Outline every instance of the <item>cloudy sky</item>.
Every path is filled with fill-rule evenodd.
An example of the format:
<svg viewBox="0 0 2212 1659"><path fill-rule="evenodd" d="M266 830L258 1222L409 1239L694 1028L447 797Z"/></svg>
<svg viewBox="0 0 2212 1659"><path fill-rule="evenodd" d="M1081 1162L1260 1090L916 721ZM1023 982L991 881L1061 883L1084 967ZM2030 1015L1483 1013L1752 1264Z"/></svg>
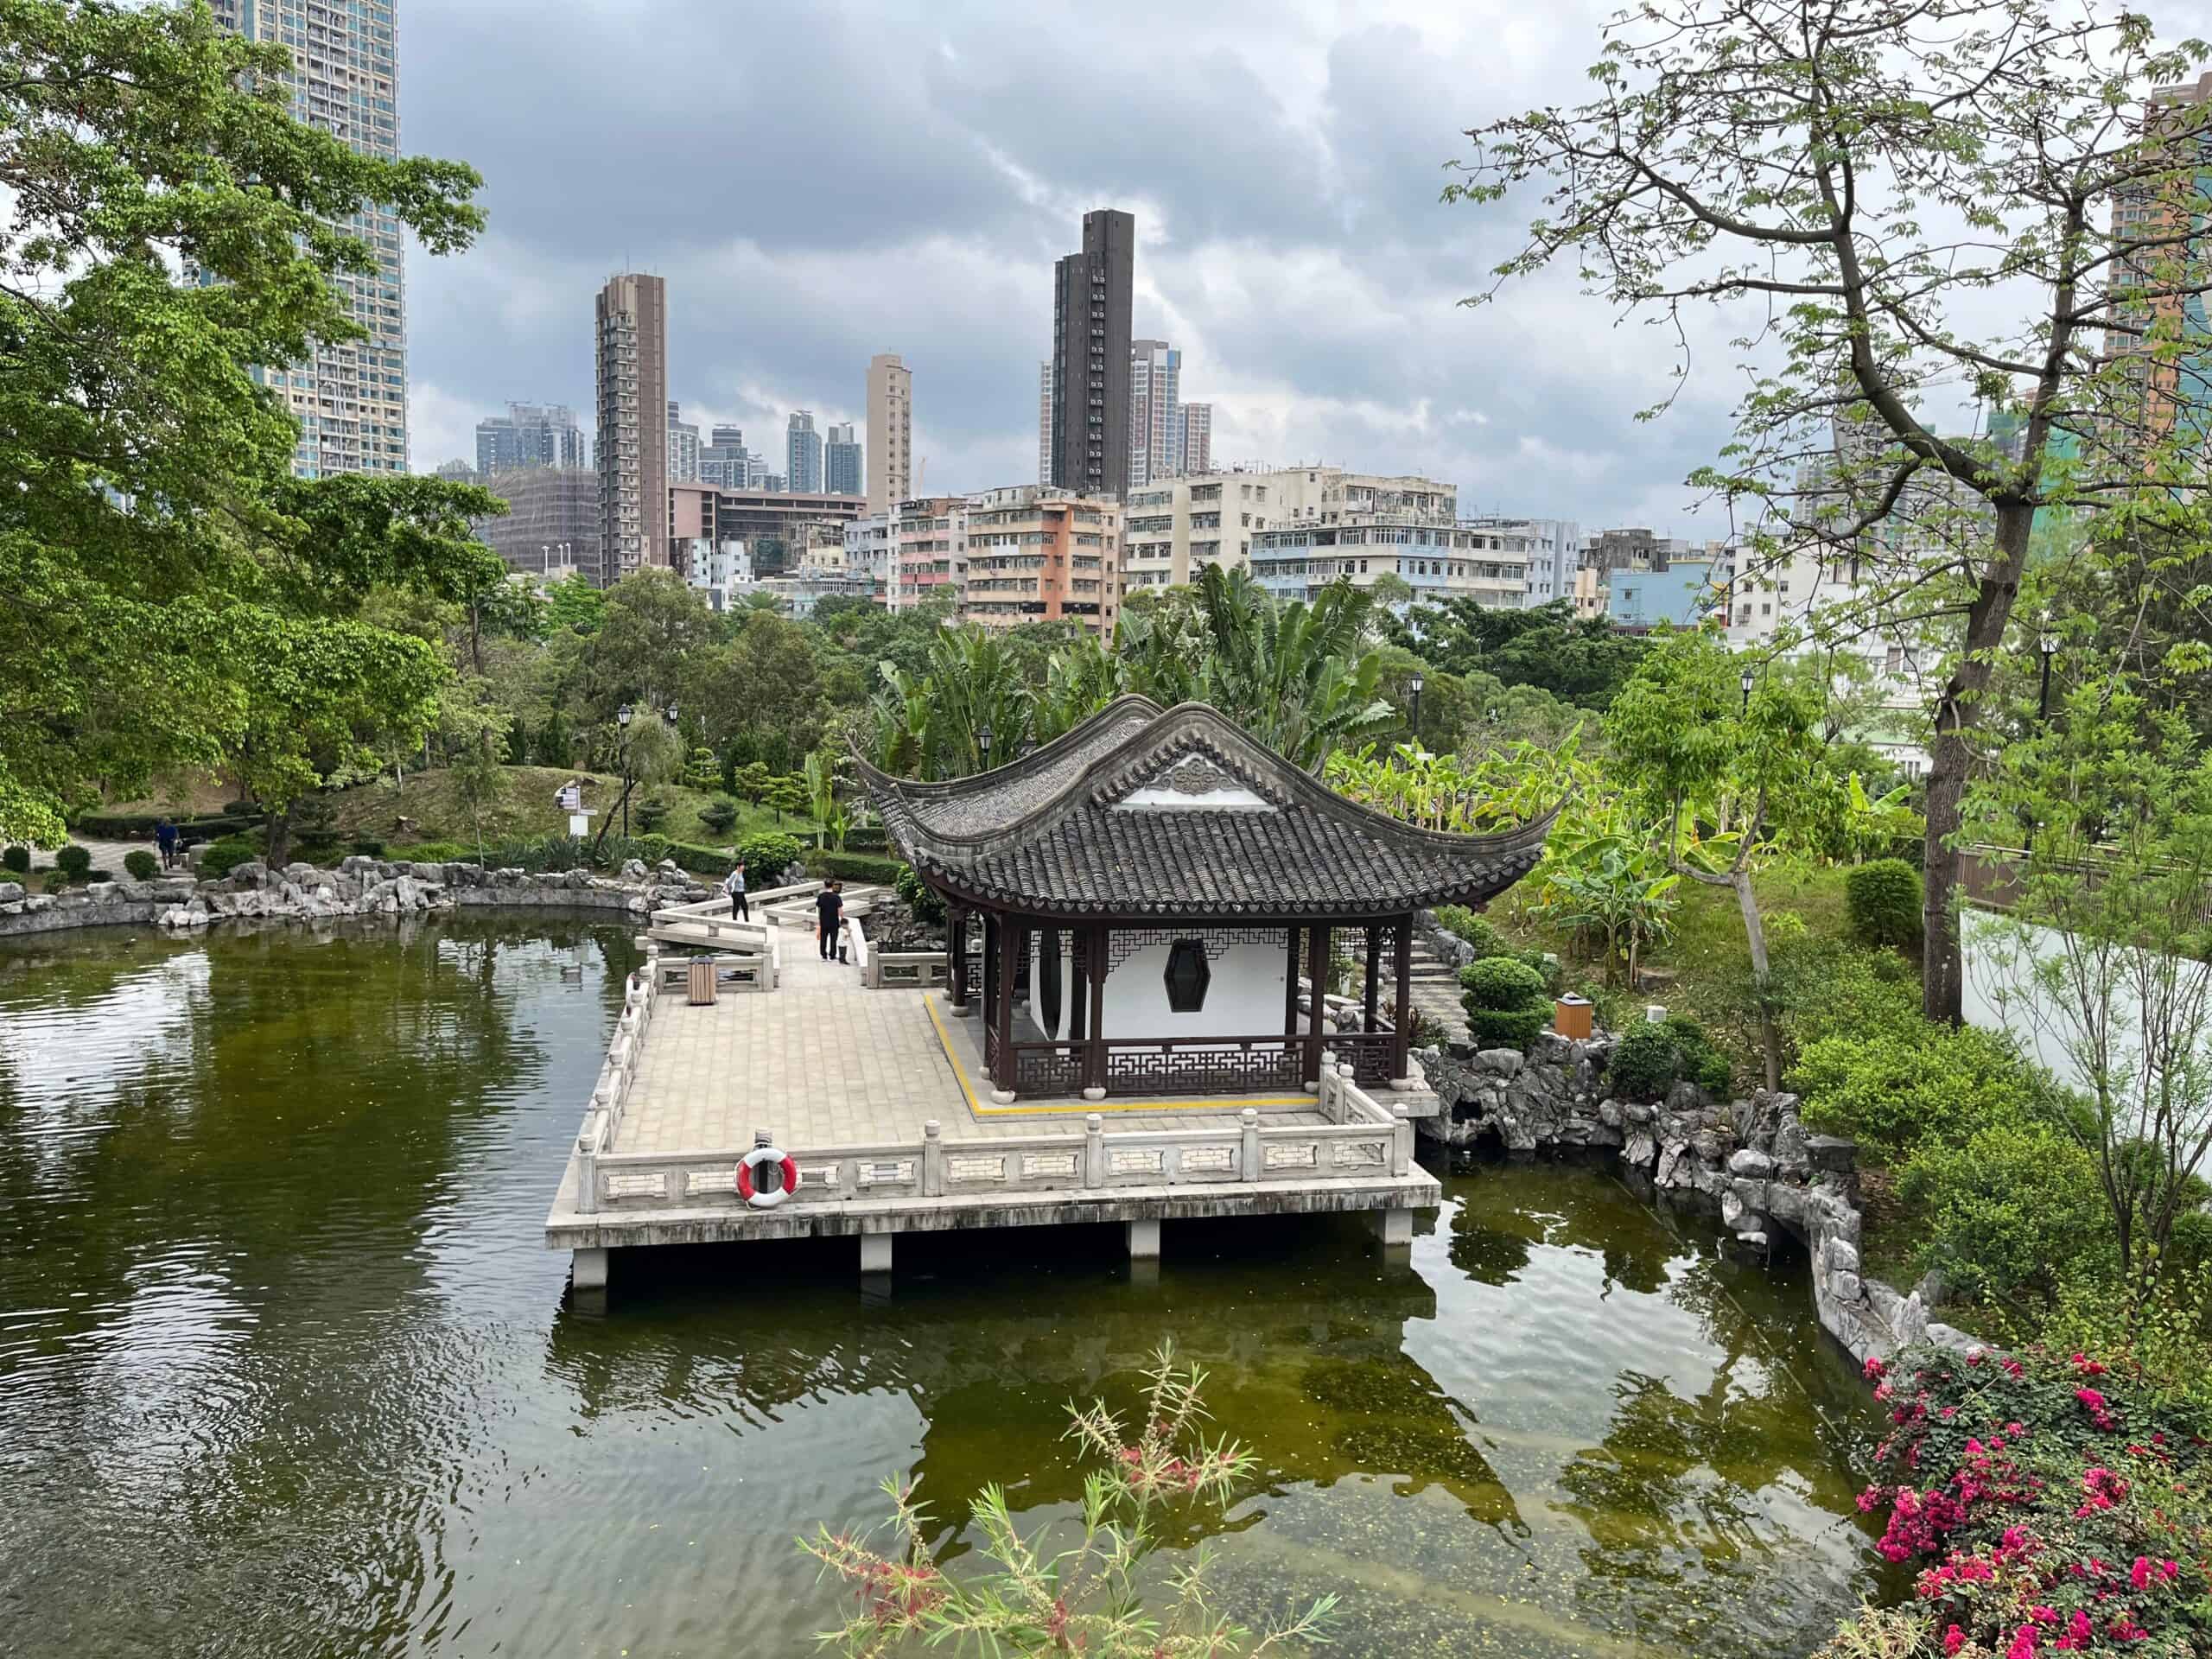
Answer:
<svg viewBox="0 0 2212 1659"><path fill-rule="evenodd" d="M857 420L871 353L899 351L915 372L916 444L931 489L979 489L1035 478L1037 364L1048 345L1052 260L1078 245L1084 209L1125 207L1139 223L1134 331L1181 348L1185 397L1214 404L1217 462L1318 461L1433 475L1459 486L1462 512L1509 511L1681 531L1693 499L1680 480L1724 441L1730 378L1707 373L1661 422L1631 416L1665 391L1672 356L1652 332L1614 323L1565 273L1521 284L1486 309L1458 306L1512 242L1508 211L1438 203L1462 130L1533 105L1578 99L1610 0L921 0L887 5L690 0L400 0L403 139L408 150L467 159L485 175L489 233L466 256L409 258L414 465L474 455L474 423L512 399L569 402L589 424L593 295L609 272L633 267L669 280L671 387L690 418L741 424L751 447L779 454L788 410Z"/></svg>

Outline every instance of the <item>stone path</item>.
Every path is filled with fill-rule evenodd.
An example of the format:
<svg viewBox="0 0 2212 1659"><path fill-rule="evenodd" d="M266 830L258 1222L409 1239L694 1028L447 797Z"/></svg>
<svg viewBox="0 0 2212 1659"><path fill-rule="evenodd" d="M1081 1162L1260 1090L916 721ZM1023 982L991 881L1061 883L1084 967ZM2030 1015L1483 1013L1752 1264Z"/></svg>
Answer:
<svg viewBox="0 0 2212 1659"><path fill-rule="evenodd" d="M811 939L789 929L782 936L782 969L775 992L727 994L711 1007L692 1007L680 994L664 995L656 1007L615 1151L665 1153L749 1146L756 1129L765 1129L788 1148L906 1144L920 1140L924 1122L936 1117L948 1139L1001 1138L1065 1133L1081 1127L1080 1116L976 1118L970 1111L919 990L867 990L855 967L821 961ZM1115 1129L1214 1128L1235 1124L1233 1111L1107 1114ZM1313 1113L1268 1113L1270 1124L1325 1122Z"/></svg>

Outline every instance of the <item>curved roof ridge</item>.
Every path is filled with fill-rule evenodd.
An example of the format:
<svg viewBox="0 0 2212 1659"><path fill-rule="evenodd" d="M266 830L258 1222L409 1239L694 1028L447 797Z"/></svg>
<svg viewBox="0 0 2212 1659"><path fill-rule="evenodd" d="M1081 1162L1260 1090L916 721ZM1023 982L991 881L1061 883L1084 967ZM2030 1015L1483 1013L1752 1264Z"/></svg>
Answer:
<svg viewBox="0 0 2212 1659"><path fill-rule="evenodd" d="M868 773L895 785L909 798L947 799L995 788L1054 765L1098 728L1140 708L1155 717L1164 712L1154 700L1141 693L1124 693L1048 742L989 770L949 779L930 781L900 779L880 770L855 753L855 758Z"/></svg>

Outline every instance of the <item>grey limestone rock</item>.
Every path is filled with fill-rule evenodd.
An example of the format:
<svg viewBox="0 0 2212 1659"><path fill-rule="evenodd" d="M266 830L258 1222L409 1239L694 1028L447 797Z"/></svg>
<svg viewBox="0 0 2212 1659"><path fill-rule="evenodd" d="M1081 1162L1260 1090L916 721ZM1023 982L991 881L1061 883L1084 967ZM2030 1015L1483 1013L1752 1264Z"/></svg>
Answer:
<svg viewBox="0 0 2212 1659"><path fill-rule="evenodd" d="M1747 1147L1732 1153L1728 1160L1728 1168L1732 1174L1764 1179L1772 1173L1775 1161L1765 1153Z"/></svg>

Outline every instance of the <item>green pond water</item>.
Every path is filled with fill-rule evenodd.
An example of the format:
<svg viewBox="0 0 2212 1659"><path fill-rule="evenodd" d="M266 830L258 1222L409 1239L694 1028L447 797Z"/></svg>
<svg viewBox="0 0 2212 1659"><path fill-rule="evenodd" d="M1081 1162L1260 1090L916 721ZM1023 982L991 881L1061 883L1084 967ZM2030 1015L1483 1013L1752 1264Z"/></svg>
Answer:
<svg viewBox="0 0 2212 1659"><path fill-rule="evenodd" d="M1598 1167L1491 1164L1450 1177L1442 1209L1420 1218L1409 1268L1384 1262L1353 1219L1169 1224L1157 1281L1135 1283L1110 1229L901 1241L894 1291L864 1298L849 1243L672 1252L620 1262L607 1308L572 1306L565 1257L541 1249L541 1222L613 1020L631 950L624 930L537 918L163 941L113 931L0 946L0 1651L11 1655L738 1655L804 1653L841 1603L793 1549L795 1533L874 1518L885 1475L918 1476L948 1558L971 1549L967 1502L996 1479L1030 1526L1065 1525L1083 1472L1060 1437L1071 1398L1128 1398L1139 1364L1165 1336L1211 1366L1216 1415L1256 1450L1260 1478L1238 1503L1176 1541L1213 1536L1229 1600L1254 1618L1329 1590L1344 1597L1336 1648L1347 1655L1799 1656L1878 1582L1852 1492L1869 1421L1845 1363L1813 1326L1802 1262L1761 1268L1723 1258L1708 1221L1655 1213Z"/></svg>

